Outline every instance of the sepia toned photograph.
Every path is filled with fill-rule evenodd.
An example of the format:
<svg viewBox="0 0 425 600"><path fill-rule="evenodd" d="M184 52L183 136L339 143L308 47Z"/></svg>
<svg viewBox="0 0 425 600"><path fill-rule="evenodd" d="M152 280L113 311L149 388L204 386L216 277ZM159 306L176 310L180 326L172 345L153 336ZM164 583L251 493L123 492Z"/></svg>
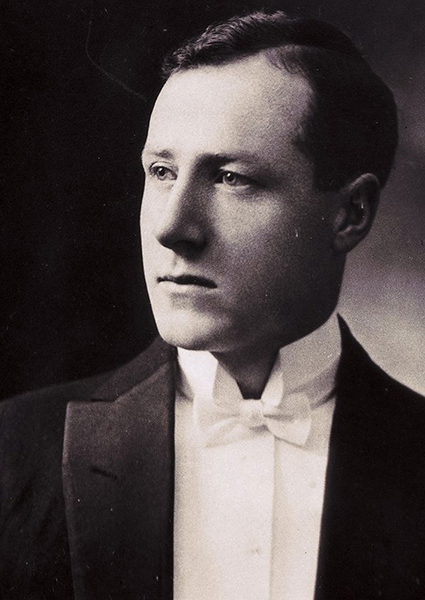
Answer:
<svg viewBox="0 0 425 600"><path fill-rule="evenodd" d="M284 0L202 2L198 0L63 0L34 3L18 0L0 6L2 61L2 256L0 344L3 365L0 389L0 600L423 600L425 596L425 207L425 6L422 1Z"/></svg>

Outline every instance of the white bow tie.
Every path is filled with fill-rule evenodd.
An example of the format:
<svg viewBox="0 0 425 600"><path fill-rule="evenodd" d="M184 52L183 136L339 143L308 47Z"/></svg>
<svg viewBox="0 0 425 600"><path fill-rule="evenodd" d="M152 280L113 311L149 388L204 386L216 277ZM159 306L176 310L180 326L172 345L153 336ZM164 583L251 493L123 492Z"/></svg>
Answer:
<svg viewBox="0 0 425 600"><path fill-rule="evenodd" d="M210 446L228 443L251 436L254 429L267 428L274 436L299 446L304 446L309 436L312 421L310 400L306 394L301 392L285 393L281 377L275 377L267 385L261 400L243 400L237 383L227 374L223 374L215 386L213 397L201 393L194 396L194 421L198 429L201 439L205 446Z"/></svg>

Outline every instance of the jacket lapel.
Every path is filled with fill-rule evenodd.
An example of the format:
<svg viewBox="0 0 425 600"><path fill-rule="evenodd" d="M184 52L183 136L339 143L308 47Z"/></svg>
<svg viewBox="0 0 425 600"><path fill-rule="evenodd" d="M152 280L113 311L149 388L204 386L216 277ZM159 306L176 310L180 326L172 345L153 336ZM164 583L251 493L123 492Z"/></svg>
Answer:
<svg viewBox="0 0 425 600"><path fill-rule="evenodd" d="M121 370L97 392L95 401L69 403L67 414L64 445L63 476L75 594L78 600L93 598L125 599L144 598L151 600L172 598L172 519L174 472L173 416L174 394L174 363L172 349L158 339L152 347L127 367Z"/></svg>
<svg viewBox="0 0 425 600"><path fill-rule="evenodd" d="M418 425L414 417L413 393L391 379L377 367L351 335L346 325L341 322L343 350L338 380L337 399L331 436L315 600L379 599L394 600L424 598L424 546L417 531L424 500L423 408L418 411Z"/></svg>
<svg viewBox="0 0 425 600"><path fill-rule="evenodd" d="M170 600L172 596L172 554L174 459L173 441L174 361L172 348L158 340L130 365L120 370L97 392L95 400L69 404L65 435L63 476L76 600L100 598L123 599ZM316 600L374 599L382 597L388 600L423 598L425 575L422 558L425 548L418 532L424 499L425 463L423 448L424 420L422 402L408 397L408 412L404 413L404 403L409 393L377 368L342 323L343 351L338 380L337 400L331 437L316 591ZM417 424L412 413L417 404Z"/></svg>

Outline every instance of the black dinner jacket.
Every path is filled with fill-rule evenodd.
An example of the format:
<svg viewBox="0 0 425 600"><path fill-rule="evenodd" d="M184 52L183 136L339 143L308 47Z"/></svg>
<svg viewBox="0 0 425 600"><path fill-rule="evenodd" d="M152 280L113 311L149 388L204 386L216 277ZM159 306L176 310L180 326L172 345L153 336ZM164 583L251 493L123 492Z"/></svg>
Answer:
<svg viewBox="0 0 425 600"><path fill-rule="evenodd" d="M175 350L158 339L147 351L103 381L102 386L82 400L77 394L71 402L67 392L47 393L6 401L0 405L0 599L121 599L170 600L172 596L172 555L174 456L173 434ZM343 350L337 379L336 404L330 444L315 600L423 600L425 596L425 537L424 504L425 480L425 399L391 379L373 363L342 322Z"/></svg>

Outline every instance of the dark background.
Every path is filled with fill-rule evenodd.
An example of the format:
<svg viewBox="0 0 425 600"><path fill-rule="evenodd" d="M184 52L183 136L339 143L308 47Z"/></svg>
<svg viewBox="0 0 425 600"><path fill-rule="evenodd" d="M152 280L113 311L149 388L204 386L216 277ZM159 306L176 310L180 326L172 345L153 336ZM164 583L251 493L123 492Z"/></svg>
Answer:
<svg viewBox="0 0 425 600"><path fill-rule="evenodd" d="M292 15L316 16L340 26L360 44L373 66L394 90L400 110L401 143L395 171L385 191L375 230L350 260L340 310L369 351L389 372L425 393L425 313L422 300L425 290L425 104L425 2L421 0L359 0L232 2L117 0L11 0L2 2L0 18L1 84L4 106L1 119L2 136L0 174L1 198L1 232L0 397L109 370L135 356L155 334L142 279L138 224L138 214L143 182L139 159L150 105L158 87L158 67L163 53L210 22L247 8L280 8Z"/></svg>

